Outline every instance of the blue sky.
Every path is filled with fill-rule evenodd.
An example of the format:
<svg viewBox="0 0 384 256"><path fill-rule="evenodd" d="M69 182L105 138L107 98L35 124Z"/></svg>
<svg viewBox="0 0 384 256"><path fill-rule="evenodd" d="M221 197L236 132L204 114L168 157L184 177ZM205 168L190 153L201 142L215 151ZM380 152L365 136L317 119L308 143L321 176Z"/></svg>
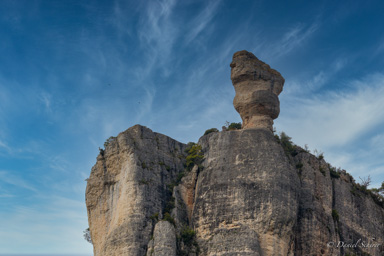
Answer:
<svg viewBox="0 0 384 256"><path fill-rule="evenodd" d="M82 237L82 231L88 227L84 198L86 179L105 140L136 124L141 124L182 142L197 141L207 128L221 128L226 121L237 122L242 121L231 103L235 94L230 78L230 64L233 52L246 49L281 73L287 81L280 96L281 112L275 123L276 131L285 131L296 144L324 152L325 159L335 166L344 168L356 178L370 175L376 188L384 179L384 129L384 62L383 1L273 1L194 1L190 0L140 1L58 1L2 0L0 4L0 247L0 253L83 253L90 256L92 248Z"/></svg>

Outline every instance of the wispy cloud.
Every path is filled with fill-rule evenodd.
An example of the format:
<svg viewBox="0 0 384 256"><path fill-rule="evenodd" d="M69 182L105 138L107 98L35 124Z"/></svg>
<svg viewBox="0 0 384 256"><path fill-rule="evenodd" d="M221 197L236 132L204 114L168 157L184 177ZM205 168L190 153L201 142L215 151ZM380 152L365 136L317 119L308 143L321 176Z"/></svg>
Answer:
<svg viewBox="0 0 384 256"><path fill-rule="evenodd" d="M221 1L219 0L213 0L215 1L210 1L207 5L197 16L191 23L189 32L186 37L185 42L187 44L191 43L207 26L211 21L215 15L215 13Z"/></svg>
<svg viewBox="0 0 384 256"><path fill-rule="evenodd" d="M321 136L312 136L311 141L315 144L322 147L328 146L343 145L355 140L364 131L366 131L384 121L384 113L380 110L384 109L384 102L383 98L384 92L384 76L380 74L375 74L363 80L350 82L354 89L347 92L327 92L323 94L297 98L293 96L283 102L286 115L281 117L281 121L291 127L295 124L300 124L301 130L294 133L299 137L303 132L308 135L313 134L317 134ZM327 140L322 139L327 137Z"/></svg>
<svg viewBox="0 0 384 256"><path fill-rule="evenodd" d="M0 148L2 148L6 150L7 152L11 152L11 149L7 144L0 140Z"/></svg>
<svg viewBox="0 0 384 256"><path fill-rule="evenodd" d="M22 189L26 189L35 192L37 192L37 189L27 181L23 178L20 176L15 175L8 171L1 170L0 173L0 182L9 184L17 187Z"/></svg>
<svg viewBox="0 0 384 256"><path fill-rule="evenodd" d="M265 46L269 48L266 54L266 59L275 59L288 54L292 52L300 47L302 47L305 42L309 40L312 35L319 29L320 23L316 21L310 25L301 24L297 24L294 26L288 29L276 43L270 44L270 46Z"/></svg>
<svg viewBox="0 0 384 256"><path fill-rule="evenodd" d="M300 96L304 96L310 93L315 93L321 89L329 83L340 71L344 69L348 62L348 60L344 58L338 58L332 62L323 70L319 71L313 75L311 74L305 74L311 78L305 80L296 80L294 79L287 81L284 87L284 94L282 94L282 97Z"/></svg>
<svg viewBox="0 0 384 256"><path fill-rule="evenodd" d="M289 30L284 34L282 39L281 42L281 54L286 54L293 50L295 48L299 46L307 39L318 29L319 25L315 23L309 26L305 26L301 24L297 25Z"/></svg>
<svg viewBox="0 0 384 256"><path fill-rule="evenodd" d="M48 112L51 112L51 107L52 95L46 92L43 92L38 95L38 98L45 107Z"/></svg>
<svg viewBox="0 0 384 256"><path fill-rule="evenodd" d="M143 52L146 59L146 65L140 68L139 72L141 80L147 77L151 72L155 64L160 67L168 61L176 39L178 36L178 28L172 20L172 12L176 4L176 0L165 0L161 1L148 1L146 8L146 15L143 15L140 24L138 37L140 41ZM167 74L167 69L163 65L163 71Z"/></svg>
<svg viewBox="0 0 384 256"><path fill-rule="evenodd" d="M382 134L375 133L384 123L384 84L384 74L374 74L362 79L349 82L348 90L341 92L328 91L321 94L311 94L296 96L292 95L282 100L282 108L284 111L276 121L276 127L287 132L291 136L293 137L293 141L302 146L307 143L311 149L316 148L324 152L327 160L336 166L340 166L355 175L366 175L371 170L373 173L376 168L381 168L383 161L379 156L382 149L380 142L383 138ZM356 152L363 143L366 151ZM366 145L367 137L371 145ZM366 157L355 157L364 155Z"/></svg>
<svg viewBox="0 0 384 256"><path fill-rule="evenodd" d="M57 250L63 253L73 253L86 252L91 250L91 245L86 242L83 238L83 231L87 228L84 202L81 200L75 200L63 197L55 196L46 196L38 199L38 203L34 203L27 206L18 206L10 205L9 208L13 208L11 216L5 211L0 212L0 226L2 227L0 231L0 248L8 248L7 253L52 253L53 250ZM22 241L23 247L17 246Z"/></svg>

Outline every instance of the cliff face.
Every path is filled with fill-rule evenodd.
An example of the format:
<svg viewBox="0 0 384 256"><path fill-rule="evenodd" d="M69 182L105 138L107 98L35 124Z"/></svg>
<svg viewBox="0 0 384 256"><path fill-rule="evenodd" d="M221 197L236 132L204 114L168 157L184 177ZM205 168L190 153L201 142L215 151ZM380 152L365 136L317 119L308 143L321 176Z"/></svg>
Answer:
<svg viewBox="0 0 384 256"><path fill-rule="evenodd" d="M336 171L320 157L315 156L273 135L270 126L273 118L265 110L276 108L272 105L264 106L270 101L259 98L251 100L252 104L241 104L241 111L249 122L241 130L214 132L201 137L197 145L186 145L138 125L108 140L104 151L100 152L87 184L86 199L91 234L95 256L122 255L170 256L175 255L264 255L384 255L384 209L380 202L375 202L371 194L354 183L352 177L343 171ZM251 56L251 64L242 62L242 58L248 55L243 52L235 56L232 68L244 73L233 80L237 92L251 98L255 95L270 95L266 98L273 98L281 92L284 81L279 73ZM257 86L250 91L265 91L247 96L243 87ZM254 70L242 72L251 65ZM279 81L282 87L271 86ZM246 74L260 74L250 76Z"/></svg>
<svg viewBox="0 0 384 256"><path fill-rule="evenodd" d="M298 212L299 178L294 167L290 164L281 147L271 133L262 129L245 130L222 132L202 137L199 142L205 154L205 159L202 170L198 177L196 188L196 198L193 211L193 223L204 255L293 255L294 241L294 234L293 230Z"/></svg>
<svg viewBox="0 0 384 256"><path fill-rule="evenodd" d="M147 128L137 125L120 134L115 138L109 139L105 149L100 154L88 180L86 195L86 203L88 211L89 225L94 248L94 255L145 255L147 251L147 246L153 233L157 219L162 219L163 210L171 196L167 190L167 185L171 183L180 171L184 169L184 149L185 145L161 134L155 133Z"/></svg>

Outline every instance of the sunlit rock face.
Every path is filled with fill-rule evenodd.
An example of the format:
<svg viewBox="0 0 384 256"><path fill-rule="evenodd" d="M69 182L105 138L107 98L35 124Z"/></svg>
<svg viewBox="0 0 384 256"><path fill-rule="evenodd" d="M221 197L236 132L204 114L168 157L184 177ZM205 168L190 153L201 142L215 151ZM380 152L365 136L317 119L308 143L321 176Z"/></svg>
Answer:
<svg viewBox="0 0 384 256"><path fill-rule="evenodd" d="M277 118L280 112L280 105L278 97L282 90L285 80L278 71L270 68L270 66L261 61L250 52L244 50L234 53L231 65L231 79L236 92L236 95L233 102L235 108L239 113L243 122L243 129L258 128L264 128L272 131L273 119Z"/></svg>
<svg viewBox="0 0 384 256"><path fill-rule="evenodd" d="M234 54L232 65L232 80L236 90L234 104L243 119L243 129L209 133L201 137L196 145L182 143L139 125L134 126L105 142L105 150L101 149L87 183L86 200L90 232L95 256L255 256L362 255L384 255L384 203L380 198L355 183L354 179L344 171L338 171L323 159L274 135L271 131L273 120L279 113L279 101L277 96L282 90L284 80L279 73L257 59L252 53L242 51Z"/></svg>

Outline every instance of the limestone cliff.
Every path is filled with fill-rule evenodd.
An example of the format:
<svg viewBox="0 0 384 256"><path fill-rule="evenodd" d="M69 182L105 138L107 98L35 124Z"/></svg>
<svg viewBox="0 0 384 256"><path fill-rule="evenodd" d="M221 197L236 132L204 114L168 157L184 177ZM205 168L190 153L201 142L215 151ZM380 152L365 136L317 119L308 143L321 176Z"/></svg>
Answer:
<svg viewBox="0 0 384 256"><path fill-rule="evenodd" d="M95 256L124 255L168 256L177 255L221 255L225 256L240 255L384 255L384 208L381 200L354 182L353 178L344 171L336 170L322 159L291 143L287 138L275 136L271 130L272 120L278 116L279 110L278 97L284 83L282 76L250 53L243 51L235 54L232 63L232 79L236 92L234 103L243 120L243 129L210 133L201 137L197 144L182 144L164 135L156 133L145 127L137 125L108 140L105 146L105 150L101 150L87 183L86 198L90 229ZM351 246L338 246L339 241Z"/></svg>
<svg viewBox="0 0 384 256"><path fill-rule="evenodd" d="M163 211L171 197L166 186L172 182L183 167L185 161L184 150L185 145L161 134L155 133L144 127L137 125L120 134L115 138L110 138L107 143L105 149L101 151L93 168L87 186L86 195L90 232L94 247L94 255L113 255L117 256L126 255L145 255L147 251L147 246L153 234L157 220L163 218Z"/></svg>

